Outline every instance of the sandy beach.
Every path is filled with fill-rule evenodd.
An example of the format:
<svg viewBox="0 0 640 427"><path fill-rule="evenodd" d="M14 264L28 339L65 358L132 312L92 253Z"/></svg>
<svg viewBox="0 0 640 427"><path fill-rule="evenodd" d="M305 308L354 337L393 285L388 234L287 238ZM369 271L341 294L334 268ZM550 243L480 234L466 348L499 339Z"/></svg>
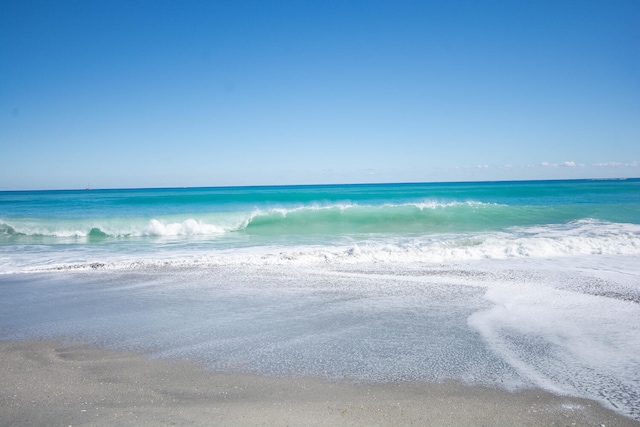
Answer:
<svg viewBox="0 0 640 427"><path fill-rule="evenodd" d="M384 425L497 426L639 426L640 422L619 415L592 401L558 396L539 390L529 390L513 393L489 388L465 386L457 383L412 383L360 384L328 382L310 378L278 378L243 374L210 372L190 362L150 359L142 355L88 347L80 344L66 345L50 341L0 342L0 380L3 385L0 395L0 424L4 426L151 425L220 425L361 426Z"/></svg>

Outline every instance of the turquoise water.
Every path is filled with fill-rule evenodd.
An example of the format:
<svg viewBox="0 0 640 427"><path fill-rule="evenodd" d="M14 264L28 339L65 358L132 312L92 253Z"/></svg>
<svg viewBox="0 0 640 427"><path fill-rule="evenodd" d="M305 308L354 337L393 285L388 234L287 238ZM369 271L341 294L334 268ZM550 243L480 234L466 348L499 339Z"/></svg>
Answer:
<svg viewBox="0 0 640 427"><path fill-rule="evenodd" d="M640 420L640 211L640 179L619 180L309 186L16 192L0 192L0 339L54 339L86 342L111 348L140 351L154 357L189 358L215 370L251 372L266 375L310 375L333 380L382 381L440 381L448 379L510 389L540 387L554 392L593 399L626 415Z"/></svg>
<svg viewBox="0 0 640 427"><path fill-rule="evenodd" d="M238 248L293 248L321 246L334 255L337 249L352 244L372 250L386 243L402 252L408 245L421 248L428 243L440 242L436 252L442 252L444 241L458 248L466 241L472 249L487 242L489 236L503 240L507 252L516 250L515 239L551 236L558 244L558 251L562 251L562 238L578 234L589 238L583 245L572 243L577 254L586 252L637 251L640 216L640 179L615 180L355 185L206 188L9 192L0 193L0 251L24 254L24 261L14 263L3 257L6 268L29 268L29 250L37 254L36 264L88 262L110 263L113 254L130 254L130 258L175 258L179 249L181 256L215 256L217 251ZM43 249L51 251L52 259L42 260ZM591 239L603 233L600 246ZM524 251L534 254L535 248L530 245Z"/></svg>

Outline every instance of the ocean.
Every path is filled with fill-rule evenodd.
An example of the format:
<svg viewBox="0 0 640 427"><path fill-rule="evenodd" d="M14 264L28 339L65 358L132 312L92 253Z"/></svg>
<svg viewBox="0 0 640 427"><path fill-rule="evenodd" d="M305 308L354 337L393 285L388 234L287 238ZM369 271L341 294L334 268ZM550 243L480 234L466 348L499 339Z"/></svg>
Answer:
<svg viewBox="0 0 640 427"><path fill-rule="evenodd" d="M0 340L57 339L142 352L152 357L194 359L214 370L248 372L269 375L310 375L332 380L367 381L459 381L509 389L539 387L557 393L594 399L634 419L640 417L640 179L613 180L441 183L0 192Z"/></svg>

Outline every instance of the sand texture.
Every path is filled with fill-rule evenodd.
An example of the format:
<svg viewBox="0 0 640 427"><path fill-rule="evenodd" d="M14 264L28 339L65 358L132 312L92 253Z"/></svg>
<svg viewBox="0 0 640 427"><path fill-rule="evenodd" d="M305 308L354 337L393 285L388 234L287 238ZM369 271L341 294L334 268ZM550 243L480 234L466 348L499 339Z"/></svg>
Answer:
<svg viewBox="0 0 640 427"><path fill-rule="evenodd" d="M196 425L299 426L589 426L640 426L640 422L624 417L588 400L556 396L540 390L530 390L514 393L482 387L470 387L454 383L414 383L358 384L329 382L308 378L276 378L253 375L210 372L188 361L151 360L139 354L92 348L81 345L62 345L51 341L25 342L0 342L0 380L2 384L0 395L0 425L5 426L92 426Z"/></svg>

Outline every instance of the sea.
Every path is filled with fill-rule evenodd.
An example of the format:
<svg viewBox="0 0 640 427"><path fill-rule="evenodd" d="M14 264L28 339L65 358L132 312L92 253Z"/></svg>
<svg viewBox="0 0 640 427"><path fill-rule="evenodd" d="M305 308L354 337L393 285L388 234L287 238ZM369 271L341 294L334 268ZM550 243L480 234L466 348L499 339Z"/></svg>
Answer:
<svg viewBox="0 0 640 427"><path fill-rule="evenodd" d="M137 189L0 192L0 340L52 339L144 353L153 358L192 359L212 370L282 376L314 376L330 381L381 382L450 380L511 390L537 387L559 394L593 399L614 410L640 421L640 179L596 180Z"/></svg>

